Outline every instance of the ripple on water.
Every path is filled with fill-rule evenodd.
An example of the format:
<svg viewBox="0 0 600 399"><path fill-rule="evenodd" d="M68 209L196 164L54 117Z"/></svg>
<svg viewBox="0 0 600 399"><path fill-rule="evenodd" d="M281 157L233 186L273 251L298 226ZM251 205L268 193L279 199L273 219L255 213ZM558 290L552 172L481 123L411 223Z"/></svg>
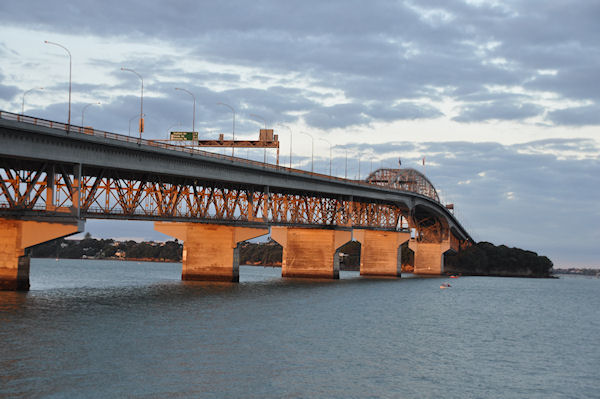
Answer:
<svg viewBox="0 0 600 399"><path fill-rule="evenodd" d="M156 263L32 260L32 290L28 293L0 292L0 381L0 394L9 397L191 397L298 398L309 397L350 398L442 397L449 398L540 398L595 397L600 387L595 377L600 361L598 345L590 345L597 335L600 280L576 279L545 280L468 277L453 280L450 289L440 290L441 278L366 279L344 271L338 281L280 279L280 268L241 267L240 284L180 282L180 265Z"/></svg>

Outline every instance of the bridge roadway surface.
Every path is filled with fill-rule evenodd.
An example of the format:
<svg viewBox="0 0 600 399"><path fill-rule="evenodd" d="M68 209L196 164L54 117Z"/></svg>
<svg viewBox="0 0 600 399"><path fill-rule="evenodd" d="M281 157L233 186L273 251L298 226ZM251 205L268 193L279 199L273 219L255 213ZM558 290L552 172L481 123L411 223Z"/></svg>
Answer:
<svg viewBox="0 0 600 399"><path fill-rule="evenodd" d="M400 205L409 209L421 206L429 208L447 220L450 228L460 239L472 241L471 237L456 218L443 204L418 193L401 191L377 185L268 164L196 150L188 149L149 140L141 140L127 136L96 131L92 134L80 133L81 128L71 126L71 132L67 133L60 123L53 122L57 129L30 123L4 119L8 113L0 114L0 158L57 162L106 169L114 169L160 175L168 175L193 179L255 186L262 190L267 187L273 191L280 189L298 194L317 193L327 196L351 198L356 201L373 201ZM154 216L148 220L157 220Z"/></svg>

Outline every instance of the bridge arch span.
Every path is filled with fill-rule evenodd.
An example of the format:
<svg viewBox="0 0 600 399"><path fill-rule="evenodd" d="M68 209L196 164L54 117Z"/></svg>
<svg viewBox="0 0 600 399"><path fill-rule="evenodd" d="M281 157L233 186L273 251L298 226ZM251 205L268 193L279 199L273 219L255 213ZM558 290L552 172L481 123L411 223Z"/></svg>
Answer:
<svg viewBox="0 0 600 399"><path fill-rule="evenodd" d="M423 195L436 201L440 202L438 194L434 186L428 178L423 174L415 169L409 168L397 169L381 168L371 173L366 179L366 183L389 187L399 190L411 192Z"/></svg>

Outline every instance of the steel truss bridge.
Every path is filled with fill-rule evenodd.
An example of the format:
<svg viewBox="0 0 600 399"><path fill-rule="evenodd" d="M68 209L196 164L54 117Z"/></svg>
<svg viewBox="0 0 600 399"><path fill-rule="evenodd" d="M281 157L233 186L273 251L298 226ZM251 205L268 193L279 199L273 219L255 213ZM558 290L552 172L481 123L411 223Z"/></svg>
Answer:
<svg viewBox="0 0 600 399"><path fill-rule="evenodd" d="M346 229L368 229L398 231L413 229L417 239L424 242L457 241L461 247L472 242L472 238L450 211L440 202L434 187L421 173L411 169L381 169L373 173L364 181L350 180L187 148L156 141L142 139L0 111L0 217L39 220L85 219L89 218L195 222L252 226L289 226Z"/></svg>

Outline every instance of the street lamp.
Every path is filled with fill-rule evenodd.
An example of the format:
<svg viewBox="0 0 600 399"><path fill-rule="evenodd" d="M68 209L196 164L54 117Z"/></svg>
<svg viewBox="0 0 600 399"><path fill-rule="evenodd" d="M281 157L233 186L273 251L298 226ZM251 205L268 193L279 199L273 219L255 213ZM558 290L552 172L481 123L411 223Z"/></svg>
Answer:
<svg viewBox="0 0 600 399"><path fill-rule="evenodd" d="M122 72L123 71L127 71L131 72L135 74L140 78L141 82L141 98L140 115L139 132L140 136L139 137L141 141L141 139L143 130L144 130L143 109L143 79L141 75L132 69L121 67Z"/></svg>
<svg viewBox="0 0 600 399"><path fill-rule="evenodd" d="M217 102L217 105L222 105L227 107L231 110L233 114L233 118L232 133L233 140L235 143L235 109L231 106L225 103L221 102ZM234 155L234 151L235 147L233 144L232 149L232 158Z"/></svg>
<svg viewBox="0 0 600 399"><path fill-rule="evenodd" d="M315 172L314 171L314 137L310 134L306 132L299 132L302 134L306 135L310 137L312 142L311 159L311 173Z"/></svg>
<svg viewBox="0 0 600 399"><path fill-rule="evenodd" d="M292 167L292 130L287 125L279 124L277 125L284 127L288 129L290 133L290 148L289 165L290 170Z"/></svg>
<svg viewBox="0 0 600 399"><path fill-rule="evenodd" d="M32 91L37 90L41 90L45 89L42 87L38 87L40 88L33 88L28 90L23 93L22 100L22 110L21 115L24 115L24 109L25 99L25 95Z"/></svg>
<svg viewBox="0 0 600 399"><path fill-rule="evenodd" d="M175 88L175 90L178 90L183 91L191 95L193 99L193 119L192 132L195 132L195 119L196 101L195 96L189 91L185 89L179 88Z"/></svg>
<svg viewBox="0 0 600 399"><path fill-rule="evenodd" d="M90 106L95 104L100 105L101 103L99 102L95 102L97 103L90 103L84 106L82 110L81 125L83 128L84 124L84 113L86 109Z"/></svg>
<svg viewBox="0 0 600 399"><path fill-rule="evenodd" d="M332 167L332 147L331 142L324 138L320 138L320 140L327 142L329 144L330 154L329 170L329 174L331 177Z"/></svg>
<svg viewBox="0 0 600 399"><path fill-rule="evenodd" d="M69 95L68 116L68 128L70 131L71 109L71 98L72 76L72 59L70 51L67 48L60 44L53 42L45 40L44 43L54 45L62 48L68 53L69 57Z"/></svg>

